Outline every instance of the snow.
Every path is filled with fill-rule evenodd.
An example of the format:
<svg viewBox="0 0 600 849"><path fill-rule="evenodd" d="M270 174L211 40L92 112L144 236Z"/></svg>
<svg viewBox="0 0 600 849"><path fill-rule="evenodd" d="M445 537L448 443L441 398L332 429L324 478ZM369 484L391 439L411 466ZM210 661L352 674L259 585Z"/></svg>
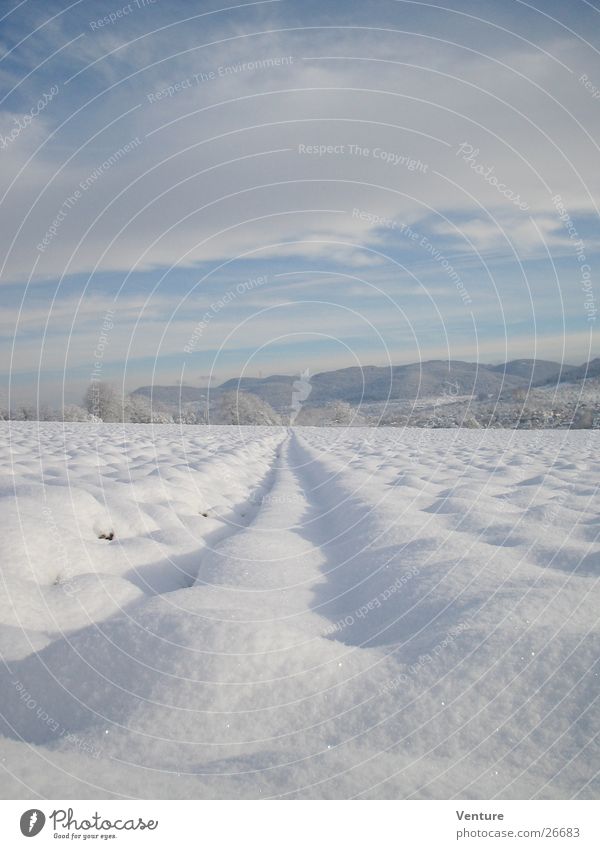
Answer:
<svg viewBox="0 0 600 849"><path fill-rule="evenodd" d="M0 617L0 735L1 790L4 798L272 798L586 798L598 796L598 577L600 573L598 474L599 435L595 432L233 427L6 422L0 431L1 562L4 583Z"/></svg>

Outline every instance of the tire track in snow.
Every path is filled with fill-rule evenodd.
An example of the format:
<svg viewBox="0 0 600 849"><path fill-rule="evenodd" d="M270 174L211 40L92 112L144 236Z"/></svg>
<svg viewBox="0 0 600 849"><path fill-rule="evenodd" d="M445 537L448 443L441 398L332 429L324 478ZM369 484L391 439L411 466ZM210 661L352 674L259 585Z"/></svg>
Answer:
<svg viewBox="0 0 600 849"><path fill-rule="evenodd" d="M193 586L198 576L202 561L202 557L230 537L243 532L260 509L256 501L257 495L263 498L270 492L274 484L278 460L285 436L272 450L271 465L258 483L251 489L249 497L232 505L230 512L239 518L232 520L227 514L221 515L218 511L208 514L201 510L201 515L208 519L215 519L223 524L204 534L201 546L196 550L133 568L126 576L132 583L148 595L165 594ZM242 458L249 448L226 452L228 460ZM219 464L218 456L207 466Z"/></svg>

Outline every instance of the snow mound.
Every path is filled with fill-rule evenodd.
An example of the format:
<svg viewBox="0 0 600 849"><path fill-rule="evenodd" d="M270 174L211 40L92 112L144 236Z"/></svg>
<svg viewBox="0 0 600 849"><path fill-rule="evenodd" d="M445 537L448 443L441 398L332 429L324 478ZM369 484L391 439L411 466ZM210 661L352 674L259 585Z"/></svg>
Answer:
<svg viewBox="0 0 600 849"><path fill-rule="evenodd" d="M0 739L3 794L9 797L268 798L595 797L598 793L598 578L600 574L597 437L594 433L305 429L12 423L0 429L0 494L4 593L0 609Z"/></svg>

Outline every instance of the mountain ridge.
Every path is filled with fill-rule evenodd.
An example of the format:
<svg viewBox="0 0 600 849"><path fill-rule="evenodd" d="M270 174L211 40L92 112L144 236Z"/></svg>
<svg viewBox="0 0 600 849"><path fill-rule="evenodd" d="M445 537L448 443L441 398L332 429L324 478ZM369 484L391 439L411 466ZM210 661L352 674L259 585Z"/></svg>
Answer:
<svg viewBox="0 0 600 849"><path fill-rule="evenodd" d="M499 397L515 390L566 382L600 374L600 357L578 366L548 360L520 358L500 364L472 363L460 360L431 360L401 365L352 367L320 372L307 376L310 392L303 402L306 407L319 407L338 401L355 405L391 400L416 400L424 397L470 395L482 397ZM257 396L277 410L289 410L295 382L299 380L299 375L272 374L265 377L248 377L232 378L213 388L182 385L154 385L139 387L130 394L140 395L169 406L207 402L208 396L216 399L226 392L240 391Z"/></svg>

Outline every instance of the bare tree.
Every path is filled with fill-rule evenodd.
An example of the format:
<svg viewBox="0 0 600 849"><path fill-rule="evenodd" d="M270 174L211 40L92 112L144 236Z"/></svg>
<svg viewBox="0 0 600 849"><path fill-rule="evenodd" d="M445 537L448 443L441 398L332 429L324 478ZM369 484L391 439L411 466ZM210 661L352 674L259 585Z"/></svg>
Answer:
<svg viewBox="0 0 600 849"><path fill-rule="evenodd" d="M102 381L92 381L87 388L84 399L84 406L88 413L105 422L112 422L121 421L123 417L123 404L119 399L114 389L109 383Z"/></svg>

